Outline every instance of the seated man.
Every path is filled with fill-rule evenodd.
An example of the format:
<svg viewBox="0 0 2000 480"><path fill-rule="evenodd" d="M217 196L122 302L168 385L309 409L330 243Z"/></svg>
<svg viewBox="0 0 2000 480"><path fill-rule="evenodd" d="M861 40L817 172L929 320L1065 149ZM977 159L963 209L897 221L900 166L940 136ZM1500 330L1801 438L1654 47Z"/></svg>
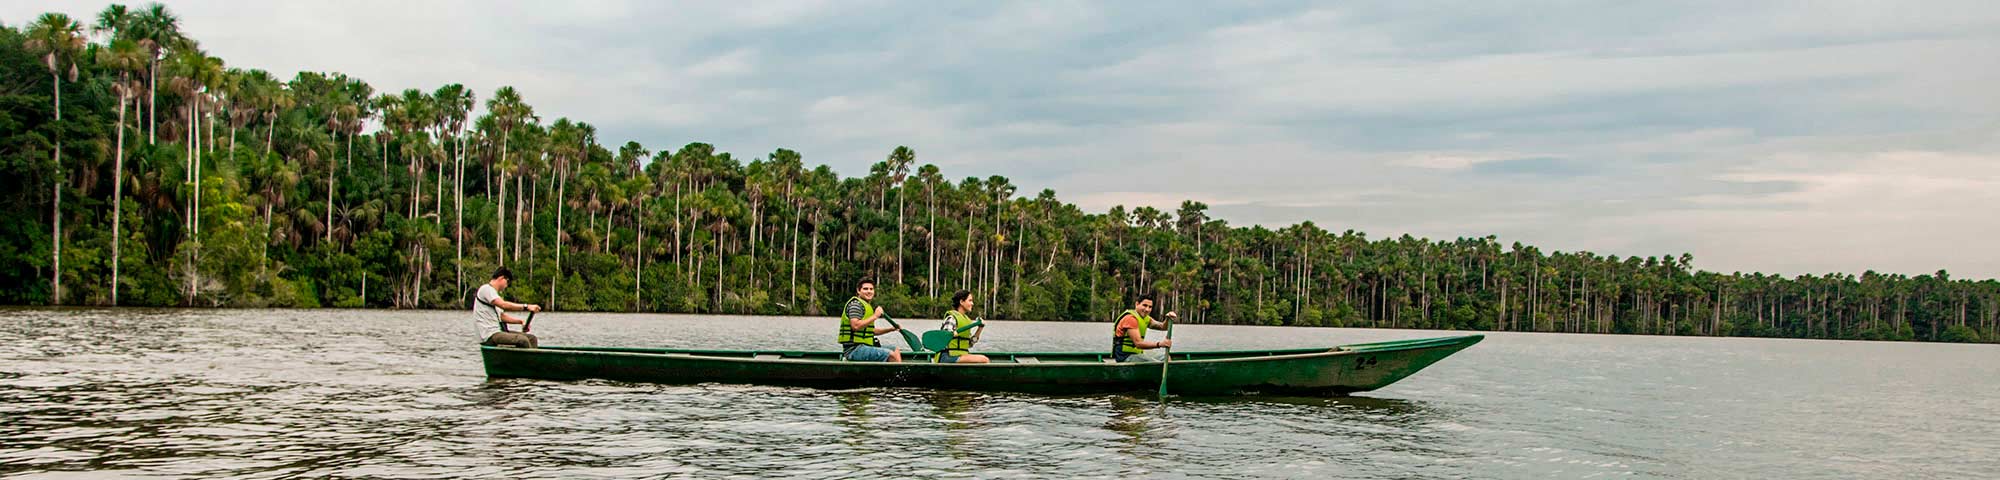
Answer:
<svg viewBox="0 0 2000 480"><path fill-rule="evenodd" d="M472 308L473 319L483 346L511 346L525 348L538 348L538 341L536 337L523 331L508 331L506 324L524 325L525 321L507 314L503 311L524 311L539 312L541 308L534 304L521 304L508 301L501 297L499 292L507 288L511 282L512 274L506 267L500 267L494 273L491 280L479 288L474 297L476 303Z"/></svg>
<svg viewBox="0 0 2000 480"><path fill-rule="evenodd" d="M900 362L901 356L899 351L881 347L875 335L898 331L893 327L875 327L875 321L886 316L886 312L870 304L876 293L873 279L864 279L859 282L856 295L847 302L840 320L837 340L843 347L842 359L851 361Z"/></svg>
<svg viewBox="0 0 2000 480"><path fill-rule="evenodd" d="M1177 314L1173 312L1166 313L1167 322L1154 323L1149 315L1155 305L1152 294L1141 295L1133 308L1122 313L1114 328L1114 333L1112 353L1114 359L1119 362L1156 362L1164 359L1164 355L1147 351L1173 345L1171 339L1154 342L1145 341L1146 329L1166 330Z"/></svg>

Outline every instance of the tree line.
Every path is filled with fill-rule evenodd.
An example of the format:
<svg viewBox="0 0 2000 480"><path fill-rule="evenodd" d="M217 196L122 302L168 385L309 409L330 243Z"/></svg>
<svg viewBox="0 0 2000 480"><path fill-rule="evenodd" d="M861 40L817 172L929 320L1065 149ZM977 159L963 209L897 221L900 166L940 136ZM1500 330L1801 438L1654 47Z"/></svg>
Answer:
<svg viewBox="0 0 2000 480"><path fill-rule="evenodd" d="M1691 255L1624 256L1544 251L1490 236L1437 240L1328 231L1309 221L1285 227L1233 226L1191 200L1170 211L1143 206L1087 213L1045 189L1028 196L1004 176L950 178L907 147L893 147L862 176L843 176L788 149L741 157L698 141L674 147L603 143L590 123L540 116L521 91L505 86L484 97L458 84L380 93L363 80L338 73L303 72L284 80L262 70L231 67L204 51L166 7L156 3L137 10L113 4L89 20L48 13L23 26L0 26L0 195L8 206L0 225L0 303L65 305L457 308L494 267L506 265L519 276L511 295L561 310L831 315L862 276L880 280L879 303L899 312L943 311L943 298L959 288L977 292L987 318L1107 320L1140 291L1159 292L1162 305L1202 323L1947 341L2000 341L2000 281L1954 279L1945 271L1915 276L1875 273L1786 276L1698 271Z"/></svg>

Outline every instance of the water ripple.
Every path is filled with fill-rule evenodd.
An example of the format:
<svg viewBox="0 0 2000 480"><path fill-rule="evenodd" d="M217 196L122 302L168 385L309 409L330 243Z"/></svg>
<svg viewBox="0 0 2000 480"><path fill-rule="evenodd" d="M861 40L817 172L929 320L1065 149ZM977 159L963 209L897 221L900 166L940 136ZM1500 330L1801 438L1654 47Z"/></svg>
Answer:
<svg viewBox="0 0 2000 480"><path fill-rule="evenodd" d="M1365 398L1177 397L1164 404L1149 395L1030 395L891 388L824 390L732 385L658 385L603 381L558 382L484 379L463 318L451 312L77 310L12 310L0 337L0 477L295 478L341 477L672 478L1294 478L1899 477L1974 478L2000 470L1990 442L2000 436L1996 349L1980 346L1502 334L1386 391ZM822 321L811 319L570 314L536 325L550 343L573 344L823 349ZM1219 349L1294 347L1427 336L1435 332L1189 326L1176 339ZM1095 324L997 322L986 341L994 349L1087 350L1100 347Z"/></svg>

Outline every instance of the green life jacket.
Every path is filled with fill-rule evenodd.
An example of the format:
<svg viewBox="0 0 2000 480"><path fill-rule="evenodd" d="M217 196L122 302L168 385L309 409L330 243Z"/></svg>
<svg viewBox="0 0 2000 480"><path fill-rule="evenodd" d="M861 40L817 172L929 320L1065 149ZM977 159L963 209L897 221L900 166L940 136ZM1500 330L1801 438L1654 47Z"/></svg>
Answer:
<svg viewBox="0 0 2000 480"><path fill-rule="evenodd" d="M955 357L967 355L973 343L973 338L970 327L975 321L957 310L950 310L947 317L952 320L952 336L950 342L946 346L944 353Z"/></svg>
<svg viewBox="0 0 2000 480"><path fill-rule="evenodd" d="M839 327L837 341L845 347L856 345L879 346L879 342L876 340L875 331L872 326L856 329L852 327L851 319L846 316L846 309L844 305L839 320ZM850 297L849 303L859 301L864 308L862 318L867 318L874 315L876 309L868 302L857 297Z"/></svg>
<svg viewBox="0 0 2000 480"><path fill-rule="evenodd" d="M1120 322L1126 316L1133 316L1136 320L1136 326L1139 330L1141 339L1145 336L1151 322L1150 317L1138 315L1135 310L1126 310L1118 316L1114 322L1113 345L1114 353L1121 352L1127 354L1139 354L1143 352L1132 339L1125 335L1117 326L1116 322Z"/></svg>

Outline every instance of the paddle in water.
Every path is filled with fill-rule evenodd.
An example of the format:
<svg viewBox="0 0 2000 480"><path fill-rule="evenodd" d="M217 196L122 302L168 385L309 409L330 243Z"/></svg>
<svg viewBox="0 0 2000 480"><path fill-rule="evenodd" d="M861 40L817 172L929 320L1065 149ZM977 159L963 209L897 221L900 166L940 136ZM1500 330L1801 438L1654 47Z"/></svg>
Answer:
<svg viewBox="0 0 2000 480"><path fill-rule="evenodd" d="M1169 312L1166 316L1169 320L1166 339L1170 345L1164 346L1164 359L1162 365L1162 378L1160 382L1159 392L1159 396L1162 402L1166 399L1168 392L1167 384L1168 374L1168 369L1171 363L1171 342L1173 335L1173 331L1175 324L1171 321L1178 316L1173 312Z"/></svg>

